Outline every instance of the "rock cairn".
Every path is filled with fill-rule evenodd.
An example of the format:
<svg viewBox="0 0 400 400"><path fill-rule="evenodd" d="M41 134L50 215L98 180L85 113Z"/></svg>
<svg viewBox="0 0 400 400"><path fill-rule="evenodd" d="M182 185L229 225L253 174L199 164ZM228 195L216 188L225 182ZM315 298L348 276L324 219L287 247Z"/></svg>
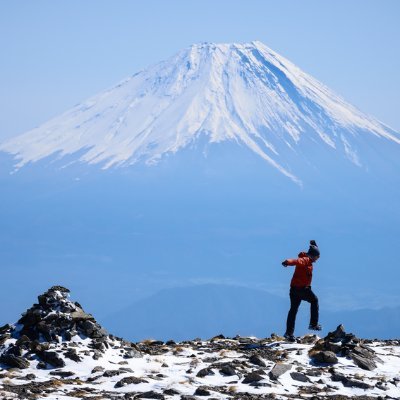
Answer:
<svg viewBox="0 0 400 400"><path fill-rule="evenodd" d="M109 346L109 336L106 330L99 325L91 314L86 313L78 303L69 300L69 289L61 286L53 286L43 294L38 296L38 302L25 312L14 326L6 325L0 328L0 363L13 367L23 369L29 367L30 361L36 357L40 359L39 368L60 368L65 366L65 362L59 353L50 349L62 345L62 352L64 357L77 362L82 361L71 339L76 336L81 340L91 339L88 345L93 351L93 358L98 360ZM135 352L135 346L128 342L124 342L126 352ZM16 341L4 346L8 339L16 339Z"/></svg>
<svg viewBox="0 0 400 400"><path fill-rule="evenodd" d="M373 349L365 345L362 340L358 338L352 333L346 333L343 325L339 325L335 331L331 332L324 338L317 341L309 353L310 357L317 363L336 364L338 361L338 357L346 357L353 360L356 365L363 369L372 371L377 367L376 363L380 361Z"/></svg>

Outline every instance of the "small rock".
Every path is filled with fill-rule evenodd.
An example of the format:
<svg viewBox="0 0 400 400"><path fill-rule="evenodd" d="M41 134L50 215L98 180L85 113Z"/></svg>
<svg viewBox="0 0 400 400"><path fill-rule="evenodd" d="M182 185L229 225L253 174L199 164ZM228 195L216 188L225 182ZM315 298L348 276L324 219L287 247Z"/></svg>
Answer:
<svg viewBox="0 0 400 400"><path fill-rule="evenodd" d="M4 334L5 333L9 330L10 330L11 326L8 324L6 324L0 327L0 334Z"/></svg>
<svg viewBox="0 0 400 400"><path fill-rule="evenodd" d="M171 396L179 395L180 393L180 392L172 388L168 389L166 389L162 392L166 395Z"/></svg>
<svg viewBox="0 0 400 400"><path fill-rule="evenodd" d="M232 376L237 374L235 368L227 365L228 366L224 366L218 371L223 375L228 376Z"/></svg>
<svg viewBox="0 0 400 400"><path fill-rule="evenodd" d="M215 374L212 370L211 368L204 368L199 371L198 372L196 376L199 377L203 378L204 377L210 375L215 375Z"/></svg>
<svg viewBox="0 0 400 400"><path fill-rule="evenodd" d="M153 391L149 391L140 394L135 397L136 398L154 399L157 399L164 400L165 398L163 394Z"/></svg>
<svg viewBox="0 0 400 400"><path fill-rule="evenodd" d="M76 362L78 362L82 361L82 359L77 353L75 349L71 348L64 353L64 356Z"/></svg>
<svg viewBox="0 0 400 400"><path fill-rule="evenodd" d="M139 378L132 376L128 377L125 377L116 383L114 387L117 388L119 388L130 384L149 383L145 379Z"/></svg>
<svg viewBox="0 0 400 400"><path fill-rule="evenodd" d="M142 354L138 351L134 349L130 348L126 350L123 357L126 359L137 358L141 358L142 356Z"/></svg>
<svg viewBox="0 0 400 400"><path fill-rule="evenodd" d="M252 372L248 374L246 374L244 379L242 383L247 384L260 381L264 379L265 378L258 373L256 372Z"/></svg>
<svg viewBox="0 0 400 400"><path fill-rule="evenodd" d="M102 372L106 369L105 368L101 366L97 366L93 368L91 372L91 374L98 373L98 372Z"/></svg>
<svg viewBox="0 0 400 400"><path fill-rule="evenodd" d="M79 310L73 312L69 315L71 315L72 320L77 321L82 321L89 320L93 321L94 319L95 318L91 315L86 313L81 309L77 309Z"/></svg>
<svg viewBox="0 0 400 400"><path fill-rule="evenodd" d="M58 370L56 371L52 371L51 370L50 375L63 377L64 378L69 377L74 375L74 373L70 371L66 371Z"/></svg>
<svg viewBox="0 0 400 400"><path fill-rule="evenodd" d="M292 379L297 381L304 382L310 382L310 380L305 374L298 372L291 372L290 375Z"/></svg>
<svg viewBox="0 0 400 400"><path fill-rule="evenodd" d="M104 378L105 377L111 377L119 375L123 373L123 371L117 370L108 370L103 373Z"/></svg>
<svg viewBox="0 0 400 400"><path fill-rule="evenodd" d="M201 396L209 396L211 395L210 391L207 390L207 389L200 387L198 387L195 392L194 395Z"/></svg>
<svg viewBox="0 0 400 400"><path fill-rule="evenodd" d="M25 335L21 335L19 339L16 341L15 345L18 346L28 345L30 342L31 341L30 338Z"/></svg>

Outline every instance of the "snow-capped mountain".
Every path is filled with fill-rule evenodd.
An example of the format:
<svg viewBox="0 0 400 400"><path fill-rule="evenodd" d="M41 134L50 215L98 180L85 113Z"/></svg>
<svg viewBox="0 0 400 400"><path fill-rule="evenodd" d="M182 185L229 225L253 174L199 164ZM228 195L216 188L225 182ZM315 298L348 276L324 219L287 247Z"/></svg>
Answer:
<svg viewBox="0 0 400 400"><path fill-rule="evenodd" d="M400 146L400 135L385 125L361 112L289 61L259 42L242 44L197 44L181 51L169 59L135 74L114 87L91 98L59 116L28 132L11 139L0 146L0 150L15 156L17 169L27 164L52 156L59 159L72 154L72 160L99 165L103 168L131 165L140 161L150 164L157 163L167 154L176 153L183 148L191 148L201 141L206 147L213 143L234 142L248 148L293 181L299 181L290 160L304 151L304 147L312 143L349 160L358 167L364 163L360 148L366 138L374 137Z"/></svg>

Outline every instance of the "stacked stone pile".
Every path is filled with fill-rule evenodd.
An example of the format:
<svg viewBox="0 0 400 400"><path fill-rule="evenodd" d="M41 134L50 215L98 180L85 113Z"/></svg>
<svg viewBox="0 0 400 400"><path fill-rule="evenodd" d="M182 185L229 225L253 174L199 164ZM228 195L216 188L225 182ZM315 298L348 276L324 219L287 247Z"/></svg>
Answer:
<svg viewBox="0 0 400 400"><path fill-rule="evenodd" d="M346 333L343 325L339 325L335 331L331 332L324 338L317 341L309 353L310 357L316 362L320 363L335 364L338 362L338 357L346 357L353 360L356 365L363 369L373 371L377 366L376 362L382 362L376 355L373 349L364 344L362 340L358 338L352 333Z"/></svg>
<svg viewBox="0 0 400 400"><path fill-rule="evenodd" d="M110 339L107 331L98 324L93 316L85 312L79 303L68 300L70 290L61 286L53 286L43 294L38 296L38 302L26 311L14 326L6 325L0 328L0 363L13 367L23 369L29 367L32 359L40 358L39 368L55 367L60 368L65 366L64 356L76 362L81 361L81 357L78 353L72 338L77 336L81 341L87 338L91 339L88 346L93 352L93 358L98 360L109 346ZM120 341L127 357L139 353L134 345L128 342ZM52 349L61 346L63 357L60 357L60 352ZM3 346L10 339L16 339L9 342L7 346Z"/></svg>

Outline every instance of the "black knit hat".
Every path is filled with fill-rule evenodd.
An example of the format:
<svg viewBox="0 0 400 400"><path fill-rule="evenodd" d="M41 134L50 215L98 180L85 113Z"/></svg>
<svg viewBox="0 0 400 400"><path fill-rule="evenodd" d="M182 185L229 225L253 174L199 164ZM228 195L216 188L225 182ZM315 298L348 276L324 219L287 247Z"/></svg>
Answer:
<svg viewBox="0 0 400 400"><path fill-rule="evenodd" d="M320 256L320 252L318 247L314 239L310 241L310 246L307 254L311 257L318 257Z"/></svg>

